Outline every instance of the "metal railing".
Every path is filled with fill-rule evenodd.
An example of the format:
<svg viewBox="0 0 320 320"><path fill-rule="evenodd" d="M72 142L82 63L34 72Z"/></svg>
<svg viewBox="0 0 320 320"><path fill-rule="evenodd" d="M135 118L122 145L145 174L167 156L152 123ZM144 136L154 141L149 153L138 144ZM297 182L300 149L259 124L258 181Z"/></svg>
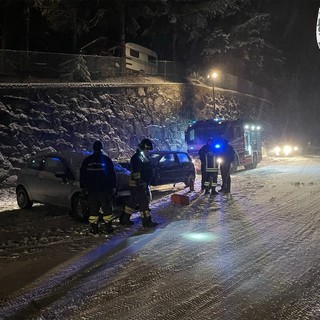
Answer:
<svg viewBox="0 0 320 320"><path fill-rule="evenodd" d="M27 82L31 80L34 82L46 81L51 82L80 82L103 81L113 77L119 77L139 72L121 67L126 63L122 58L109 56L51 53L28 51L0 50L0 82ZM251 82L229 74L222 74L215 82L215 86L221 88L255 96L268 100L272 100L272 96L268 90ZM172 61L158 61L156 71L152 70L148 75L149 68L143 68L143 61L141 61L141 69L145 69L144 75L157 76L169 81L177 81L181 80L181 72L179 64ZM209 80L206 85L210 86L212 85Z"/></svg>
<svg viewBox="0 0 320 320"><path fill-rule="evenodd" d="M252 82L227 73L221 73L218 78L214 80L214 87L223 89L230 90L240 93L254 96L265 100L272 101L273 97L270 91L265 88L258 85ZM210 80L206 80L206 84L211 87L213 84Z"/></svg>
<svg viewBox="0 0 320 320"><path fill-rule="evenodd" d="M51 53L28 51L4 50L0 50L0 75L2 82L7 79L11 82L18 81L22 81L28 78L34 78L45 79L55 81L97 81L113 77L128 75L134 73L134 71L121 67L124 59L117 57L91 55L71 54ZM160 76L169 80L174 80L178 78L177 71L177 65L172 61L160 61L158 63L157 72L152 73L153 76ZM147 68L143 68L143 62L141 62L143 74L148 75Z"/></svg>

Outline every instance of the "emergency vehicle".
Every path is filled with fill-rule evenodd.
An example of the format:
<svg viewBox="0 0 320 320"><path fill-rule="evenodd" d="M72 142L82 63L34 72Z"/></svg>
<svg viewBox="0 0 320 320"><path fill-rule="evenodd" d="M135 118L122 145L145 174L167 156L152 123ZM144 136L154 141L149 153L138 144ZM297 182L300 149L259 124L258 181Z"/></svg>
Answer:
<svg viewBox="0 0 320 320"><path fill-rule="evenodd" d="M262 160L261 133L261 128L259 125L241 120L224 121L217 119L209 119L207 120L203 120L195 121L189 125L185 133L185 138L188 148L188 152L191 156L196 157L198 156L198 152L201 147L206 144L209 138L214 138L212 139L220 138L227 139L229 143L234 149L236 153L235 161L232 165L232 172L236 171L238 166L244 166L246 170L256 168L257 164Z"/></svg>

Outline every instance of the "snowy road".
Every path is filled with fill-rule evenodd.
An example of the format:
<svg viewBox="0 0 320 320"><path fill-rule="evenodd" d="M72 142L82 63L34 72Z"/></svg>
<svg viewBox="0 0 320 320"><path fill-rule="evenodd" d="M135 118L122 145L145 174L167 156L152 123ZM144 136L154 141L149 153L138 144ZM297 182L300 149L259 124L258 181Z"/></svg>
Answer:
<svg viewBox="0 0 320 320"><path fill-rule="evenodd" d="M201 195L190 206L180 207L161 200L154 202L154 218L162 224L153 232L143 234L136 232L124 239L120 233L78 259L68 261L33 285L29 290L15 295L3 306L2 316L15 315L35 319L119 319L123 320L180 319L249 319L320 319L320 157L298 157L286 159L266 159L253 171L241 171L232 176L232 197L220 195L213 197Z"/></svg>

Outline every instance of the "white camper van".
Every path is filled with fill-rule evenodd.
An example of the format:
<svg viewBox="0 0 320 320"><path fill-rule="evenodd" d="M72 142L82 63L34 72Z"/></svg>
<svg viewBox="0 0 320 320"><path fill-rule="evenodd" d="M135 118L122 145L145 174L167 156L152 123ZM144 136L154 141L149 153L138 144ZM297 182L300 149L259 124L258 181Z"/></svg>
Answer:
<svg viewBox="0 0 320 320"><path fill-rule="evenodd" d="M157 54L153 51L145 47L132 43L126 43L125 48L126 64L126 68L133 71L133 72L137 72L147 74L156 75L158 71L158 59ZM108 54L113 56L120 57L121 55L121 46L116 46L108 49Z"/></svg>

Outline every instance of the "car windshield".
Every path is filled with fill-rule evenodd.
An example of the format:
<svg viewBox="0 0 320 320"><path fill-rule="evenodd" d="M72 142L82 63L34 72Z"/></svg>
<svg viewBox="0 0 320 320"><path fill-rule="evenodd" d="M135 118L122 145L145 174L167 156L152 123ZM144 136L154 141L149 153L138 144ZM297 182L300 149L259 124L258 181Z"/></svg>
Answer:
<svg viewBox="0 0 320 320"><path fill-rule="evenodd" d="M123 167L119 164L113 161L114 166L116 173L123 173L130 174L130 171Z"/></svg>

